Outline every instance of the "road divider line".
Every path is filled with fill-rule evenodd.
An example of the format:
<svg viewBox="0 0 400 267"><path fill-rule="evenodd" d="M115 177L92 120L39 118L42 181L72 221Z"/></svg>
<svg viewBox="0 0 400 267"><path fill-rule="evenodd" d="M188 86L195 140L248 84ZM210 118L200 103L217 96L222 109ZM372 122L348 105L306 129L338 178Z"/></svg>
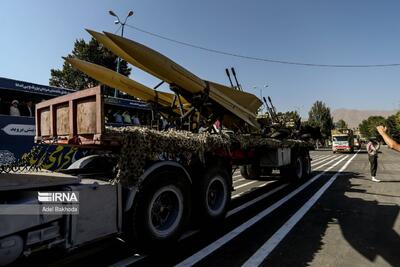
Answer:
<svg viewBox="0 0 400 267"><path fill-rule="evenodd" d="M227 213L226 217L229 217L254 204L260 201L277 192L289 185L290 184L284 184L258 197L235 208L231 210Z"/></svg>
<svg viewBox="0 0 400 267"><path fill-rule="evenodd" d="M348 157L348 155L339 160L335 163L322 172L318 174L313 177L308 181L284 197L242 224L237 227L218 239L176 265L178 267L191 266L197 263L224 245L229 242L243 232L251 227L256 223L265 217L273 211L284 204L293 197L303 190L320 177L327 172L336 166Z"/></svg>
<svg viewBox="0 0 400 267"><path fill-rule="evenodd" d="M337 178L348 166L351 162L357 155L359 151L359 149L356 154L351 157L341 168L341 169L332 176L327 183L326 183L305 203L280 229L257 250L241 267L248 267L259 266L270 254L279 244L293 228L304 216L322 195L331 185Z"/></svg>

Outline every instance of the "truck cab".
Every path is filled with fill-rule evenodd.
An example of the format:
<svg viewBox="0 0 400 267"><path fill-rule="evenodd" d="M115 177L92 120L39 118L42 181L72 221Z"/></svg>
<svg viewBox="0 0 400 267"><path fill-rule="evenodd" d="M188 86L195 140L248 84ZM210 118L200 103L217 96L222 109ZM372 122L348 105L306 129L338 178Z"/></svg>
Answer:
<svg viewBox="0 0 400 267"><path fill-rule="evenodd" d="M352 153L354 150L354 139L352 130L348 129L335 129L337 130L332 130L331 134L332 136L332 149L333 153L340 152L348 152Z"/></svg>

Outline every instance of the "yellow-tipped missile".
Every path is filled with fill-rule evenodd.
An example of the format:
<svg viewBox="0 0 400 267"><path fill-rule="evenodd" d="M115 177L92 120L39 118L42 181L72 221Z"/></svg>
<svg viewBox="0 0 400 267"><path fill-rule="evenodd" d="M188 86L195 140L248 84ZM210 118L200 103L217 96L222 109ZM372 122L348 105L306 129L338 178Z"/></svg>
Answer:
<svg viewBox="0 0 400 267"><path fill-rule="evenodd" d="M145 68L151 70L150 74L155 73L168 83L175 83L180 87L194 94L202 92L206 87L206 83L201 79L192 73L170 59L156 51L148 47L134 41L109 33L105 32L105 35L115 44L119 47L135 61L133 62L127 61L139 68L142 68L139 66L146 66ZM135 65L137 61L141 65Z"/></svg>
<svg viewBox="0 0 400 267"><path fill-rule="evenodd" d="M156 102L163 106L167 107L172 105L173 101L174 95L169 93L156 91L125 76L102 66L88 62L75 58L64 58L66 61L76 68L98 81L113 88L116 88L132 96L134 96L144 101L149 102ZM182 98L181 99L182 104L187 104L187 101Z"/></svg>
<svg viewBox="0 0 400 267"><path fill-rule="evenodd" d="M154 76L162 80L162 78L160 77L155 73L148 69L144 66L142 65L133 58L126 53L119 47L109 38L105 35L101 33L92 30L86 29L87 32L100 43L119 57L124 59L128 62Z"/></svg>
<svg viewBox="0 0 400 267"><path fill-rule="evenodd" d="M208 88L210 98L229 111L252 126L258 128L259 126L256 120L256 111L263 104L258 98L251 94L237 91L231 88L221 85L205 81L195 75L170 59L154 50L134 41L109 33L105 32L105 35L116 45L128 55L125 60L138 67L145 66L145 72L146 68L150 74L156 73L155 77L159 77L168 83L177 85L182 89L191 94L204 93Z"/></svg>

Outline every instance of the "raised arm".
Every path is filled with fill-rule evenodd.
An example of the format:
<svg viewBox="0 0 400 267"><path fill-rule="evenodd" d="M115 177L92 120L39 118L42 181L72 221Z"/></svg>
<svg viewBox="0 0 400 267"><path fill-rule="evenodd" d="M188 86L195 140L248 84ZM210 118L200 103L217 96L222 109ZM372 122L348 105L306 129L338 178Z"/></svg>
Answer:
<svg viewBox="0 0 400 267"><path fill-rule="evenodd" d="M388 146L388 147L397 151L400 152L400 144L399 144L394 140L387 134L387 128L384 126L379 126L378 125L377 130L379 133L383 138L385 142Z"/></svg>

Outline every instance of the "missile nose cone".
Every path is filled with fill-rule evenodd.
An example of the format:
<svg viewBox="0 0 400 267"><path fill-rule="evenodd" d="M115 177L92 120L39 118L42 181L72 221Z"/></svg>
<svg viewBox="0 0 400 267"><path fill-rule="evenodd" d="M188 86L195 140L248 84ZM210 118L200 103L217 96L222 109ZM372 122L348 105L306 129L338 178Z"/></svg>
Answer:
<svg viewBox="0 0 400 267"><path fill-rule="evenodd" d="M89 34L94 35L92 34L97 34L100 33L93 30L87 29L88 28L85 29Z"/></svg>

